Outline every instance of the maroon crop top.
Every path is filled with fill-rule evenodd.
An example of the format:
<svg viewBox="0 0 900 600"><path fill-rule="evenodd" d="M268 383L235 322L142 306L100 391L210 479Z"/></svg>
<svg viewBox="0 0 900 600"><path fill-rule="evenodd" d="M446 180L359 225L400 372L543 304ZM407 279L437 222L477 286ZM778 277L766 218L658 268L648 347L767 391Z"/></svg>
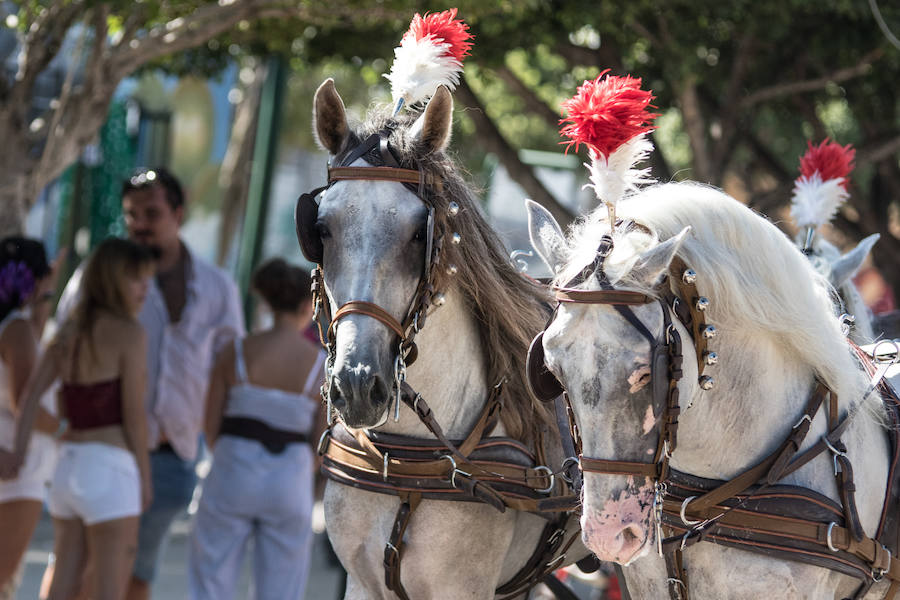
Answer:
<svg viewBox="0 0 900 600"><path fill-rule="evenodd" d="M63 383L60 390L59 397L72 430L81 430L123 424L121 389L121 378L85 384L73 382ZM78 350L79 345L77 341L73 352L72 369L72 376L76 373Z"/></svg>
<svg viewBox="0 0 900 600"><path fill-rule="evenodd" d="M88 384L70 383L65 383L61 386L60 398L72 430L81 430L122 424L121 379L117 378L113 380Z"/></svg>

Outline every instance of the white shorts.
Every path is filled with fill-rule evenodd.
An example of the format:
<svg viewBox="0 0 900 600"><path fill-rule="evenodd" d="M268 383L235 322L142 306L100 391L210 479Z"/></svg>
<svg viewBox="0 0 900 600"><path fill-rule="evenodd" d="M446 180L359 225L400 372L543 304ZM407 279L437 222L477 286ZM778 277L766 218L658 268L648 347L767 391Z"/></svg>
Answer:
<svg viewBox="0 0 900 600"><path fill-rule="evenodd" d="M78 443L66 442L60 446L58 463L51 485L48 500L49 513L55 518L66 519L79 518L87 525L128 517L138 516L141 512L140 478L135 458L129 451L104 443Z"/></svg>
<svg viewBox="0 0 900 600"><path fill-rule="evenodd" d="M47 488L54 472L56 462L57 446L55 441L50 436L36 432L30 438L24 462L16 478L9 480L0 480L0 503L15 500L34 500L42 502L47 498ZM0 424L0 439L13 439L15 426L12 422L8 428L4 419Z"/></svg>

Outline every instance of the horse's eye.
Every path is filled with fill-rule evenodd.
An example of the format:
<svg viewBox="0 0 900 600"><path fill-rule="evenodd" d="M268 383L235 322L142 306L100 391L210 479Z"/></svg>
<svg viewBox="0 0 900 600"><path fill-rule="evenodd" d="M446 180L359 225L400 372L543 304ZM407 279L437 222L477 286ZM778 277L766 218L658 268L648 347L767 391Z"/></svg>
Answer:
<svg viewBox="0 0 900 600"><path fill-rule="evenodd" d="M425 242L427 235L427 230L425 226L419 228L413 238L413 241L418 242Z"/></svg>
<svg viewBox="0 0 900 600"><path fill-rule="evenodd" d="M315 229L321 239L325 239L332 237L330 231L325 223L321 221L317 221L315 225Z"/></svg>

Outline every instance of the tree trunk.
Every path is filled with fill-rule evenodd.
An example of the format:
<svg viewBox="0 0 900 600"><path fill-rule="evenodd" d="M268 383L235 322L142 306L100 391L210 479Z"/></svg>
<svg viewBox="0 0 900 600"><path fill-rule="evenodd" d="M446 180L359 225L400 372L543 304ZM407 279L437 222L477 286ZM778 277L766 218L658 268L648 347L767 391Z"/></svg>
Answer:
<svg viewBox="0 0 900 600"><path fill-rule="evenodd" d="M13 235L20 235L24 233L25 218L26 216L25 204L21 195L16 188L16 186L11 185L0 187L0 239Z"/></svg>
<svg viewBox="0 0 900 600"><path fill-rule="evenodd" d="M227 259L233 238L245 206L248 192L262 87L266 77L266 67L264 62L257 60L252 81L244 90L244 97L235 109L230 139L222 165L219 180L220 185L224 190L221 209L222 218L217 246L216 259L219 266L223 265Z"/></svg>
<svg viewBox="0 0 900 600"><path fill-rule="evenodd" d="M486 149L496 155L513 180L534 200L548 209L560 225L564 227L574 219L574 215L557 201L537 178L532 169L520 160L517 152L503 137L499 130L487 115L483 106L463 78L455 94L469 109L466 114L475 121L477 136Z"/></svg>

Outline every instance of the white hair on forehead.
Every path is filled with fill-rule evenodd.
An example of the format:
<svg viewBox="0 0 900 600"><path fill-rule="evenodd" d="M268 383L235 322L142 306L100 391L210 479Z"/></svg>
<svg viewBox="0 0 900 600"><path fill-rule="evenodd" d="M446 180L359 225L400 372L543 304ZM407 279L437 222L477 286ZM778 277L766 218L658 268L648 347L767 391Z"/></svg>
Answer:
<svg viewBox="0 0 900 600"><path fill-rule="evenodd" d="M781 348L786 359L809 365L814 373L841 397L854 400L861 398L866 383L850 353L832 304L830 283L814 270L807 259L785 235L770 222L717 189L694 183L668 183L651 186L631 195L617 205L617 214L624 221L632 220L650 229L651 235L617 226L614 251L607 260L607 275L623 289L639 289L640 285L627 276L643 251L691 226L691 230L677 252L684 262L696 271L698 292L711 300L706 316L723 334L715 345L727 344L728 331L741 331L766 336ZM571 230L568 250L569 260L556 280L564 282L593 260L601 235L610 232L605 207L601 206Z"/></svg>

